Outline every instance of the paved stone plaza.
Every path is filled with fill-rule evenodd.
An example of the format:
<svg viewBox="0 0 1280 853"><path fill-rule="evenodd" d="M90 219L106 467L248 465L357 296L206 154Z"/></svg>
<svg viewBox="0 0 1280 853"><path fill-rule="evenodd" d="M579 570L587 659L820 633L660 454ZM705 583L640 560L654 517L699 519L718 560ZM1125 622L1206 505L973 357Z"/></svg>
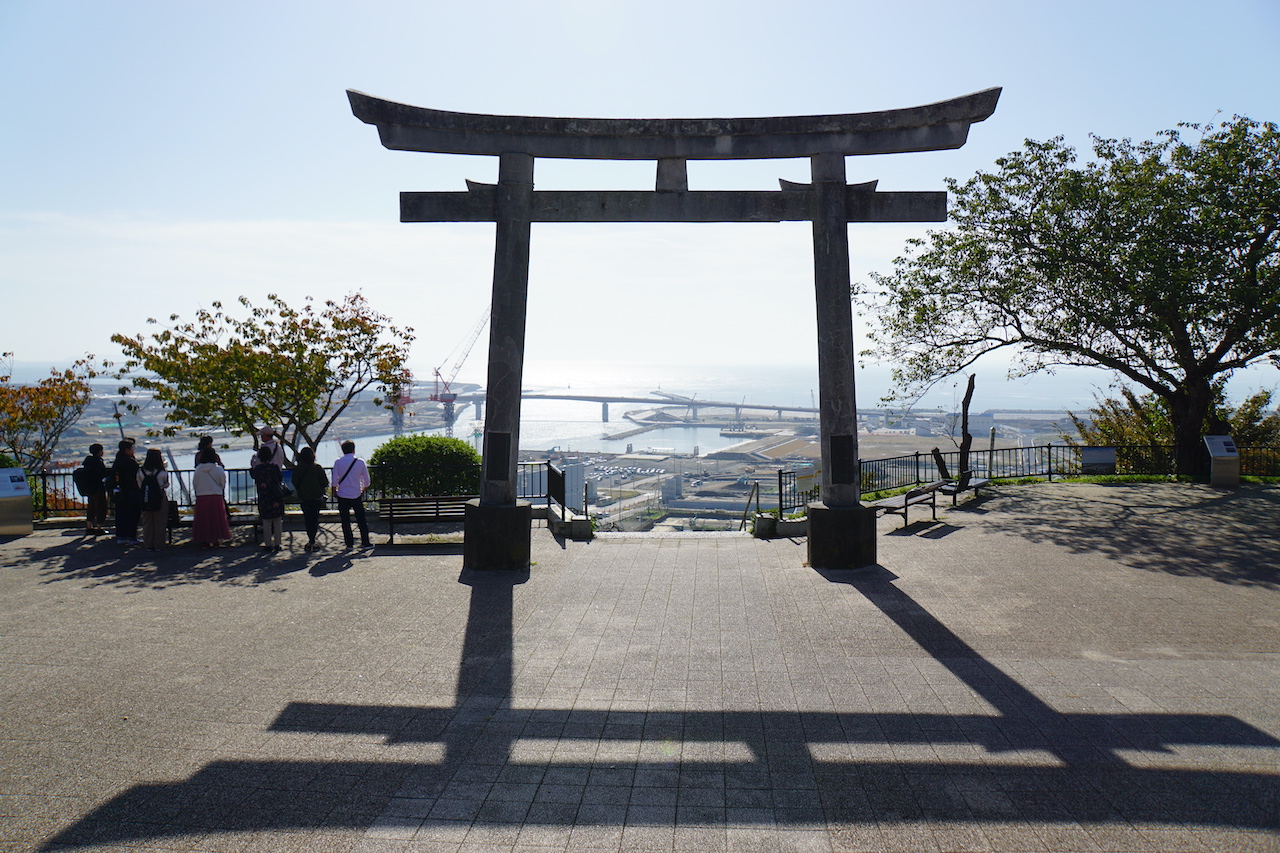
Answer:
<svg viewBox="0 0 1280 853"><path fill-rule="evenodd" d="M575 544L535 529L532 570L521 575L461 572L461 545L380 545L367 552L259 554L246 544L214 555L181 545L155 558L56 529L0 544L3 849L230 851L1110 851L1280 850L1280 488L1248 486L1229 493L1195 485L1010 486L902 530L899 518L881 520L878 569L824 574L804 567L805 543L724 535L620 536Z"/></svg>

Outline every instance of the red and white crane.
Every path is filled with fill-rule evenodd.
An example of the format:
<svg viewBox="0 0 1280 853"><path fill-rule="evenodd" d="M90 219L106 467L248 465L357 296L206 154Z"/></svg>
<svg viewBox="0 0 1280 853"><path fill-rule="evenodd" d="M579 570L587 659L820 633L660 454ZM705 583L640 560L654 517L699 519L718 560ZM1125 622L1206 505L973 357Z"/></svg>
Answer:
<svg viewBox="0 0 1280 853"><path fill-rule="evenodd" d="M458 396L450 387L489 320L490 312L486 310L471 330L466 338L460 354L446 378L442 373L443 363L433 371L435 384L434 393L428 398L432 401L442 403L446 433L450 437L454 437L453 428L456 418L455 403Z"/></svg>

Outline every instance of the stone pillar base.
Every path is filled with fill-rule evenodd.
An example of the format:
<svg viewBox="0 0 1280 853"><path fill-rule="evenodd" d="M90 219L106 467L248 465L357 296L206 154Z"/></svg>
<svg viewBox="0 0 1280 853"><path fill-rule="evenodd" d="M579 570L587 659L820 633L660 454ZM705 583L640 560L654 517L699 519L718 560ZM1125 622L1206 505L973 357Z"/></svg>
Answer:
<svg viewBox="0 0 1280 853"><path fill-rule="evenodd" d="M513 505L486 505L473 498L466 505L463 556L463 568L485 570L528 570L531 559L531 532L532 508L528 501L519 500Z"/></svg>
<svg viewBox="0 0 1280 853"><path fill-rule="evenodd" d="M874 508L860 505L831 507L820 501L808 504L808 552L809 564L812 568L831 570L854 569L876 565L876 512Z"/></svg>

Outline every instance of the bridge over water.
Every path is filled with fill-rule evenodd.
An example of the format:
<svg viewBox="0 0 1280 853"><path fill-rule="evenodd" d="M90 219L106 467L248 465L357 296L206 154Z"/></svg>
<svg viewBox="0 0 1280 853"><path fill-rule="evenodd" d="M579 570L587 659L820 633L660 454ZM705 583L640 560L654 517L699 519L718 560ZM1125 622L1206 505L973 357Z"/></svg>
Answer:
<svg viewBox="0 0 1280 853"><path fill-rule="evenodd" d="M609 404L614 403L633 403L656 407L684 407L689 410L691 419L697 420L699 409L733 409L735 420L741 420L743 411L772 412L777 420L781 420L784 413L810 414L817 416L818 408L726 401L704 400L655 390L650 397L601 394L584 394L525 392L521 394L522 400L558 400L601 403L602 422L609 422ZM477 420L481 419L486 395L482 390L468 394L459 394L456 400L470 402L475 406Z"/></svg>

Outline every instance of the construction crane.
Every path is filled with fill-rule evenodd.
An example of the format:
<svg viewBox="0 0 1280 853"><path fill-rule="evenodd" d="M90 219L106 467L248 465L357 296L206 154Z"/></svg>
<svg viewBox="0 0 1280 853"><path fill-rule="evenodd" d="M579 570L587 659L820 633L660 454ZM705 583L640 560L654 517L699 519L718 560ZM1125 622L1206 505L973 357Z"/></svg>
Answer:
<svg viewBox="0 0 1280 853"><path fill-rule="evenodd" d="M407 371L395 380L390 390L391 395L394 399L392 407L392 423L394 436L398 437L402 434L404 427L404 411L413 401L411 394L412 383Z"/></svg>
<svg viewBox="0 0 1280 853"><path fill-rule="evenodd" d="M453 428L456 418L455 403L458 395L452 391L451 386L477 340L489 320L490 312L486 310L470 331L459 356L445 379L441 372L444 362L434 370L435 389L429 400L442 403L446 434L449 438L454 436Z"/></svg>

